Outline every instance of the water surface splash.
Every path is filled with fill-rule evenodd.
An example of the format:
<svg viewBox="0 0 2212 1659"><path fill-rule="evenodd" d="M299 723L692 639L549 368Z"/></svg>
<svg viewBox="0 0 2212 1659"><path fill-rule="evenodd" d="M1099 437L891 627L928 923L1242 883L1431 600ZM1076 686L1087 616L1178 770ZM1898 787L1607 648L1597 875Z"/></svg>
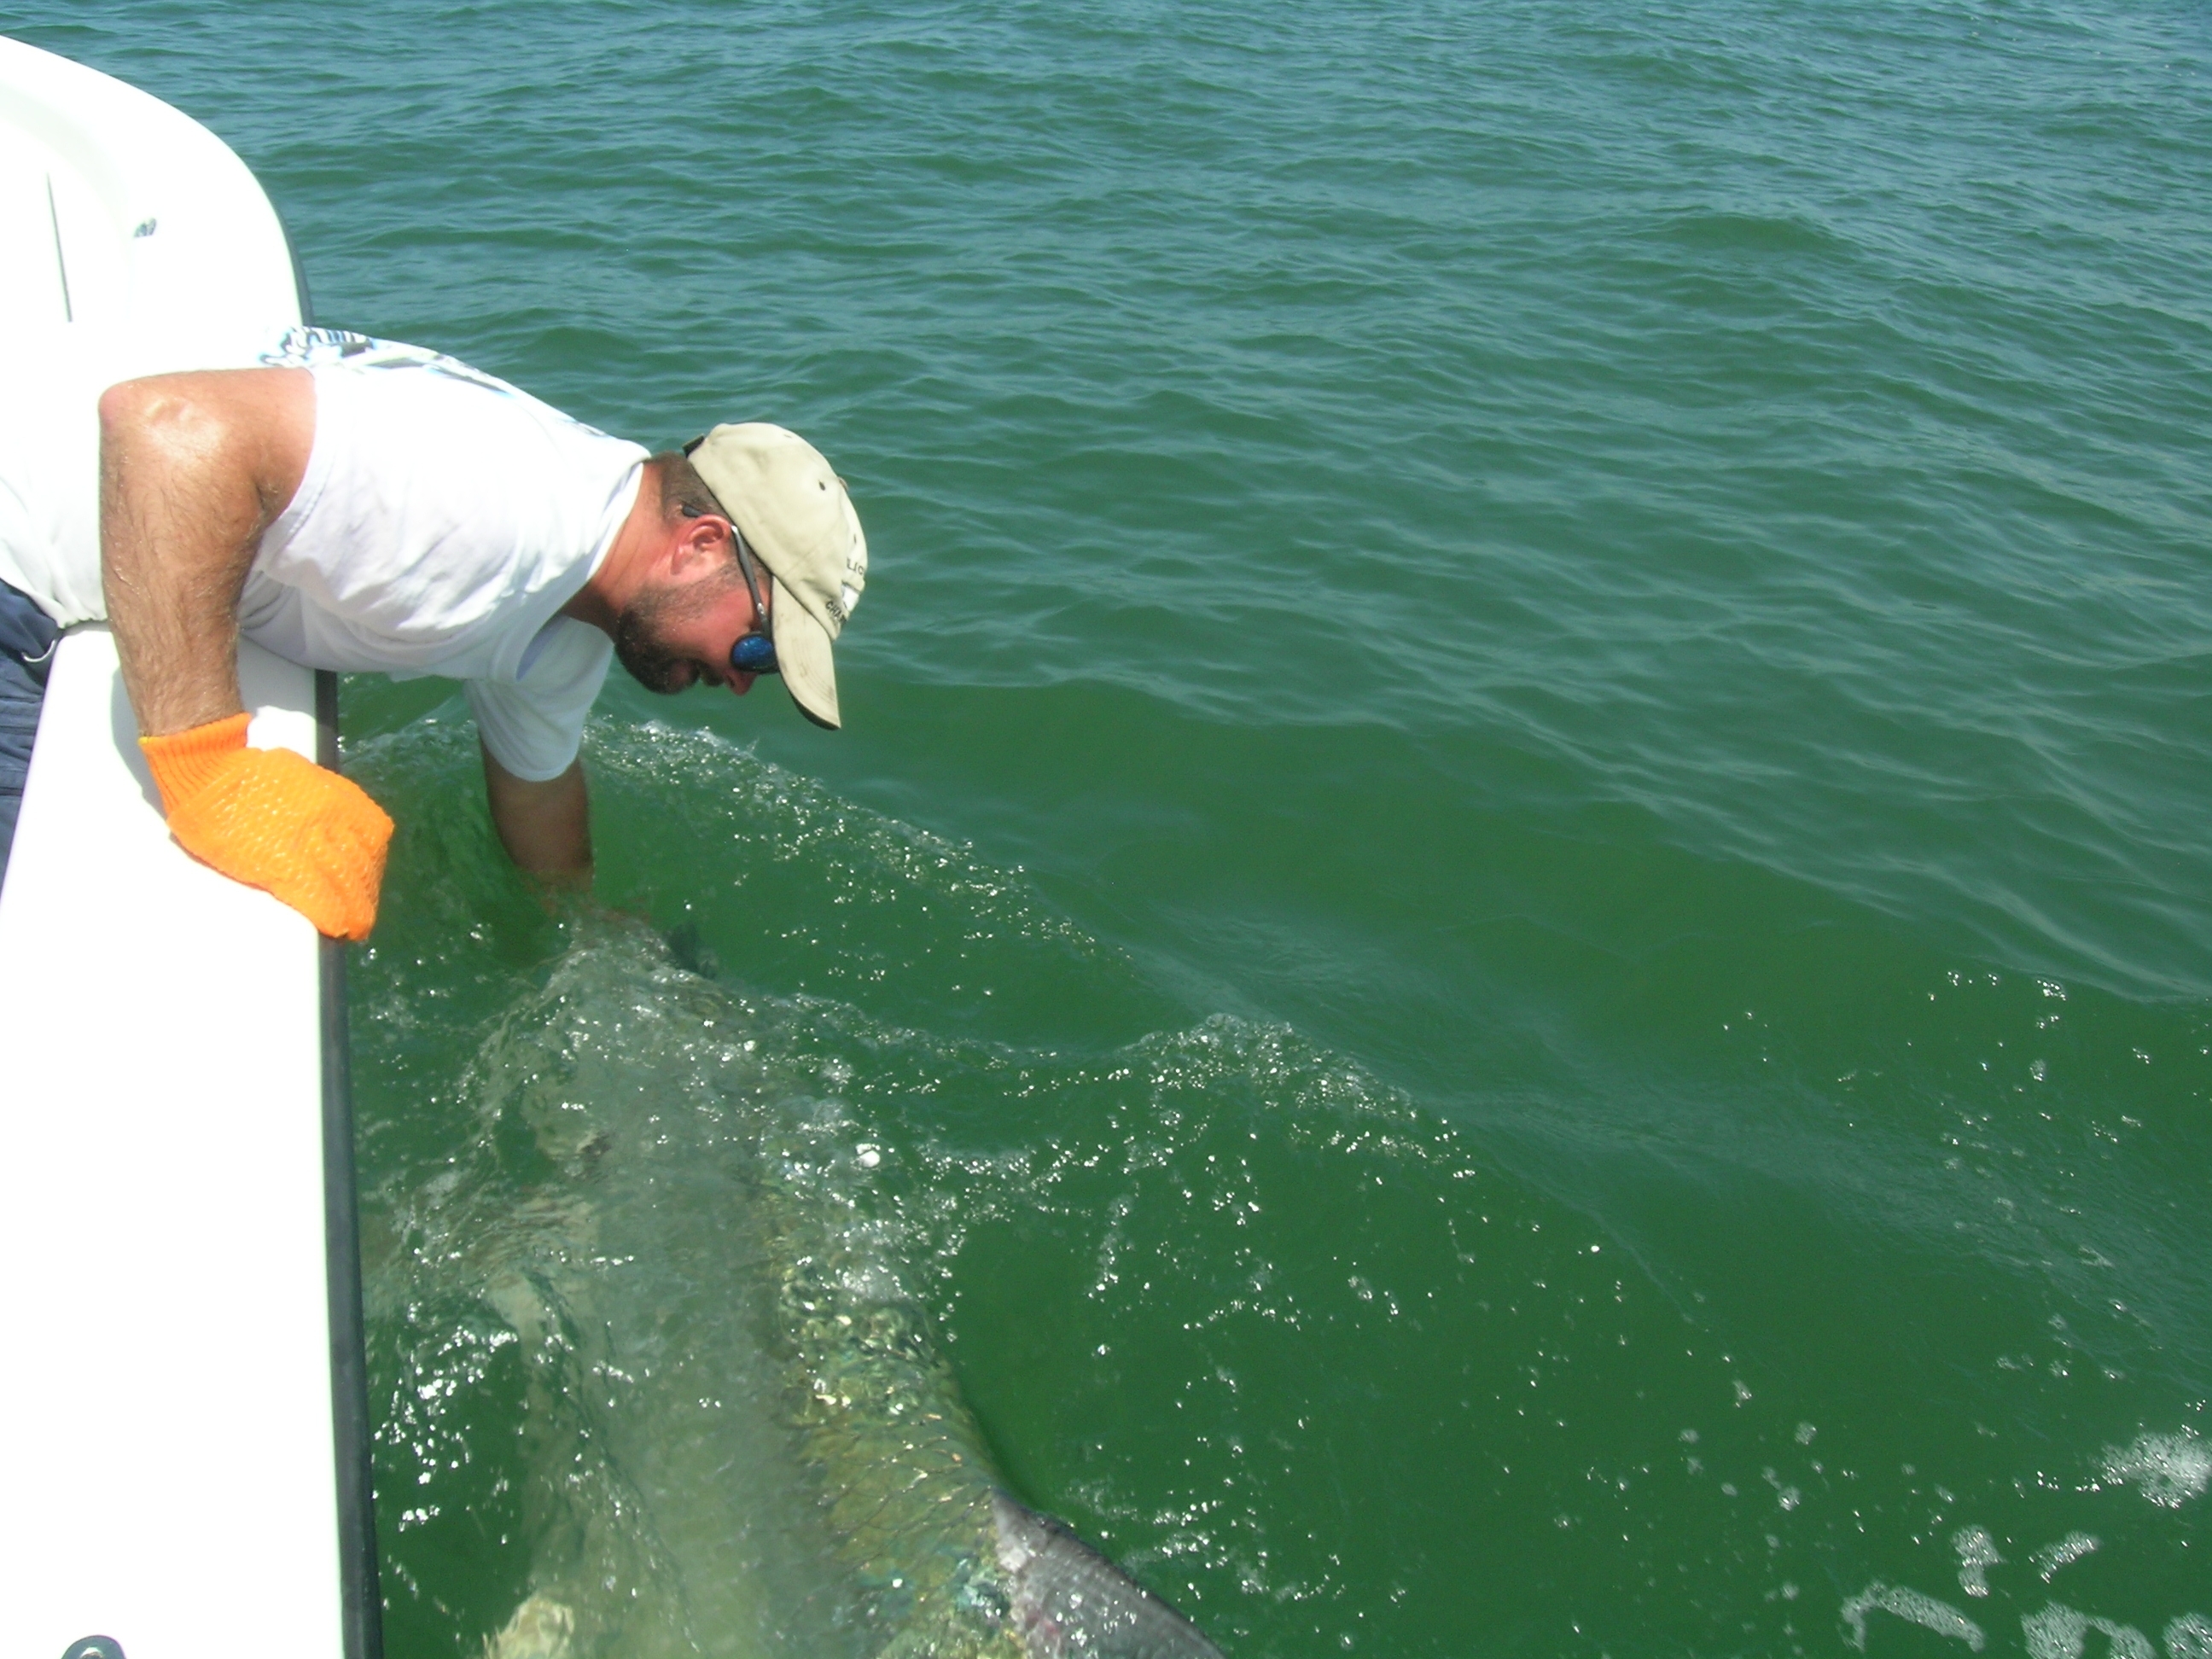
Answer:
<svg viewBox="0 0 2212 1659"><path fill-rule="evenodd" d="M517 1346L526 1364L524 1437L533 1442L531 1594L487 1649L499 1659L561 1659L571 1654L1004 1656L1208 1656L1217 1651L1182 1620L1057 1524L1031 1513L1007 1493L914 1293L909 1231L885 1192L885 1160L836 1098L844 1069L791 1061L757 1007L678 964L657 938L635 923L586 923L539 994L513 1006L489 1033L463 1085L480 1115L486 1179L436 1194L422 1220L453 1285L471 1288L499 1320L490 1346ZM520 1180L488 1178L500 1163Z"/></svg>

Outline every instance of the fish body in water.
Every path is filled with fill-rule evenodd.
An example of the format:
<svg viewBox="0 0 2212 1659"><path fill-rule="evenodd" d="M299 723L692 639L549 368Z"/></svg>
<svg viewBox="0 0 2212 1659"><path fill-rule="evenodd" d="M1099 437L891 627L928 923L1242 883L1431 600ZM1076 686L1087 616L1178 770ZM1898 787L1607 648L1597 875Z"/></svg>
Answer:
<svg viewBox="0 0 2212 1659"><path fill-rule="evenodd" d="M535 1591L485 1650L495 1659L584 1659L586 1655L806 1655L808 1659L1219 1659L1194 1626L1057 1522L1030 1510L1005 1491L906 1276L898 1224L872 1200L884 1154L859 1143L818 1079L768 1058L762 1016L639 931L608 926L570 952L538 999L512 1012L483 1047L472 1079L494 1146L526 1136L527 1183L504 1183L509 1214L479 1254L484 1297L537 1358L529 1419L548 1469L544 1502L577 1512L544 1519Z"/></svg>

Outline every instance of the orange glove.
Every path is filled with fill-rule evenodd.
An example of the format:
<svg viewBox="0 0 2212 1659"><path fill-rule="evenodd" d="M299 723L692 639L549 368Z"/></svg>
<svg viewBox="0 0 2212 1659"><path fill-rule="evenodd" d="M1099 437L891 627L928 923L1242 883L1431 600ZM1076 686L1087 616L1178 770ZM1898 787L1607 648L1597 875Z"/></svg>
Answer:
<svg viewBox="0 0 2212 1659"><path fill-rule="evenodd" d="M250 749L245 744L251 716L243 713L178 733L139 739L161 794L172 836L191 854L235 880L268 891L308 918L325 935L365 940L372 929L392 822L358 786L286 749Z"/></svg>

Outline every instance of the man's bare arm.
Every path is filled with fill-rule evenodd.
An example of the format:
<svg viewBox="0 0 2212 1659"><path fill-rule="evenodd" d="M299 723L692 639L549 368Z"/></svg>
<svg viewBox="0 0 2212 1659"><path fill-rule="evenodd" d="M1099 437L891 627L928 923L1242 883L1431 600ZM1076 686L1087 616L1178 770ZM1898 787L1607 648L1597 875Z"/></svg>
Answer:
<svg viewBox="0 0 2212 1659"><path fill-rule="evenodd" d="M502 844L518 866L540 879L563 887L588 887L593 875L587 789L580 758L556 778L541 782L526 781L507 770L484 748L483 757L490 813Z"/></svg>
<svg viewBox="0 0 2212 1659"><path fill-rule="evenodd" d="M303 368L267 368L198 372L148 378L112 386L100 398L101 552L104 589L127 692L143 733L151 738L184 731L241 712L236 665L238 599L263 533L296 493L312 452L316 410L312 376Z"/></svg>

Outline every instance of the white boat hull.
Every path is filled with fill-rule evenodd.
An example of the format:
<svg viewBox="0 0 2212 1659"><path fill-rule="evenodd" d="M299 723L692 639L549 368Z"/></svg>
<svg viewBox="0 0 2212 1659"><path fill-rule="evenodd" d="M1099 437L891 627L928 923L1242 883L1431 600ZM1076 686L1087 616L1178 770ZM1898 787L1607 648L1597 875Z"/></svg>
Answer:
<svg viewBox="0 0 2212 1659"><path fill-rule="evenodd" d="M88 624L66 635L56 654L0 910L0 1324L9 1341L0 1377L0 1654L53 1659L88 1636L112 1638L130 1659L228 1659L252 1649L370 1659L378 1648L343 1054L342 957L296 913L196 863L168 837L105 627ZM302 313L283 228L250 172L211 132L135 88L18 43L0 39L0 359L16 365L0 398L178 368L240 365ZM256 742L319 753L316 677L241 643L240 681Z"/></svg>

